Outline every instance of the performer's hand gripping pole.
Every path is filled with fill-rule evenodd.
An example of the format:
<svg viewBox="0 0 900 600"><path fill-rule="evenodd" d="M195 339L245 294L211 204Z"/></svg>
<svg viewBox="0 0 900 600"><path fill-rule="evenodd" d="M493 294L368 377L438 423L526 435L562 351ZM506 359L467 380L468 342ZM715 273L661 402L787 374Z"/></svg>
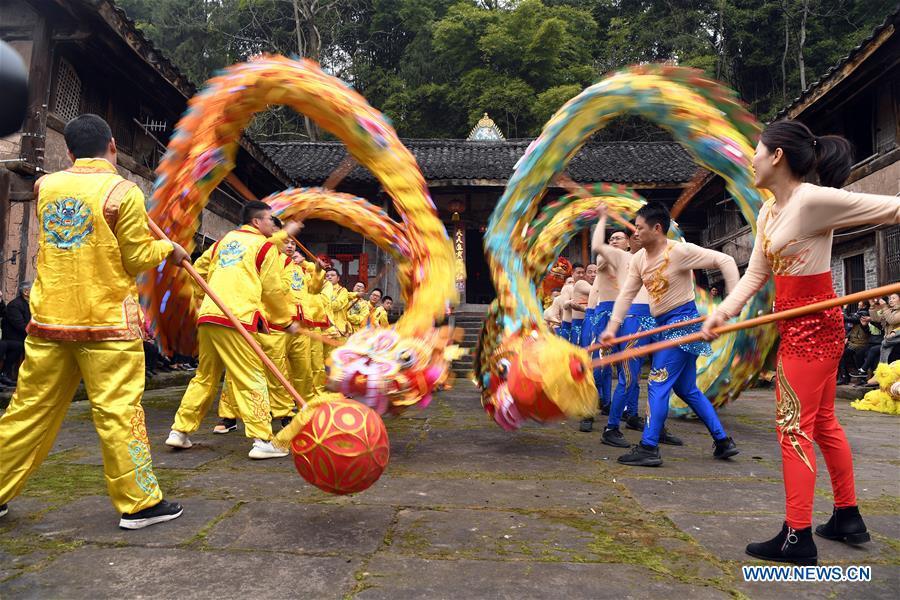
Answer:
<svg viewBox="0 0 900 600"><path fill-rule="evenodd" d="M586 352L590 352L610 346L628 342L657 334L665 331L703 322L707 317L701 316L689 320L673 323L623 336L611 339L607 344L596 343L585 347Z"/></svg>
<svg viewBox="0 0 900 600"><path fill-rule="evenodd" d="M188 260L184 259L181 265L230 321L232 325L250 346L253 351L261 360L265 366L275 377L282 386L286 389L300 409L305 407L306 403L284 375L269 358L256 341L240 322L234 314L209 286L207 282L201 277ZM154 221L148 219L150 229L156 237L162 240L171 241Z"/></svg>
<svg viewBox="0 0 900 600"><path fill-rule="evenodd" d="M849 304L855 304L861 301L881 296L886 296L896 293L900 293L900 282L869 290L818 302L753 318L740 322L727 324L713 329L715 334L722 334L776 322L783 320L795 318ZM595 368L626 361L637 357L649 355L672 347L703 340L703 334L700 332L628 350L594 360L592 364ZM676 325L683 326L688 322L681 322Z"/></svg>

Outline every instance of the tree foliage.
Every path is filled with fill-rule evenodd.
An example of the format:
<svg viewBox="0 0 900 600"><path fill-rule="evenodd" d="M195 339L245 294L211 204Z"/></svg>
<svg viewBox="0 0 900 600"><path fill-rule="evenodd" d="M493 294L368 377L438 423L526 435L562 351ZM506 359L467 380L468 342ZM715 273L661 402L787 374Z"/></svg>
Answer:
<svg viewBox="0 0 900 600"><path fill-rule="evenodd" d="M533 136L564 102L607 72L635 62L666 61L696 67L731 85L761 119L770 118L852 49L897 6L895 0L117 0L141 28L188 77L200 83L222 67L263 51L316 57L328 71L349 82L392 119L401 135L411 137L463 137L482 113L488 112L508 137ZM257 135L316 136L315 131L285 110L264 114L253 124ZM625 118L603 135L616 139L655 139L660 132L634 118Z"/></svg>

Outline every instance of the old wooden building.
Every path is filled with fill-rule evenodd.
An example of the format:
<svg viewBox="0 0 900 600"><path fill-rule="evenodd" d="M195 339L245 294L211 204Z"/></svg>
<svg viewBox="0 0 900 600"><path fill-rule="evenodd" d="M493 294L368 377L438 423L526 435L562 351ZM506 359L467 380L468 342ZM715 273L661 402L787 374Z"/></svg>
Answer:
<svg viewBox="0 0 900 600"><path fill-rule="evenodd" d="M137 183L149 197L155 168L173 128L195 90L189 81L151 44L118 7L108 0L0 0L0 38L14 46L29 67L29 110L21 132L0 140L0 286L7 300L13 296L18 282L33 279L38 227L34 214L33 183L39 176L69 167L62 131L66 121L86 111L100 115L110 123L119 149L119 174ZM250 139L243 139L237 160L237 176L259 196L287 187L290 179ZM224 186L215 193L203 215L197 241L202 245L218 238L235 225L243 201L238 193Z"/></svg>

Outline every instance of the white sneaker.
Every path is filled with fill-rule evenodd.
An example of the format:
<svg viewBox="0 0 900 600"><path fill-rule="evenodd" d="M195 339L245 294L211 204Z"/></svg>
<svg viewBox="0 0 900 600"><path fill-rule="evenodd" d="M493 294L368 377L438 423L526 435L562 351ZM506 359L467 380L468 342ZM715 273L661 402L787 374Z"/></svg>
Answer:
<svg viewBox="0 0 900 600"><path fill-rule="evenodd" d="M171 447L183 449L188 449L193 445L187 434L172 429L169 435L165 442L166 445Z"/></svg>
<svg viewBox="0 0 900 600"><path fill-rule="evenodd" d="M248 455L251 459L263 459L284 457L289 455L289 452L278 449L270 442L263 441L259 439L254 439L253 447L251 449Z"/></svg>

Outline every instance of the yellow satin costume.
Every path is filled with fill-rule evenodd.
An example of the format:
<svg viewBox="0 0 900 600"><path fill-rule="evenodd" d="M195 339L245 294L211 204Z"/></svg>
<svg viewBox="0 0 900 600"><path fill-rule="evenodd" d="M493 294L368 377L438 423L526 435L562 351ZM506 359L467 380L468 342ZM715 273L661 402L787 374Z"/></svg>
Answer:
<svg viewBox="0 0 900 600"><path fill-rule="evenodd" d="M199 363L196 374L188 386L175 417L172 429L184 433L195 432L210 407L223 374L227 372L227 392L237 408L238 416L245 422L245 436L267 441L272 438L269 394L265 369L261 361L210 298L206 296L200 305L198 323ZM231 310L246 329L254 333L270 332L269 323L288 324L292 318L290 297L283 278L283 258L272 243L255 227L245 225L226 235L212 247L207 260L198 260L195 266L214 292L227 303Z"/></svg>
<svg viewBox="0 0 900 600"><path fill-rule="evenodd" d="M145 380L141 314L135 282L136 275L161 263L172 251L172 244L151 238L142 192L135 184L120 177L112 164L101 158L78 159L70 169L42 177L36 186L37 214L41 228L38 240L37 273L30 299L32 318L25 343L25 360L20 370L17 389L0 421L0 505L14 498L51 449L79 382L83 379L92 407L92 416L100 440L108 492L117 511L130 514L159 504L163 496L153 470L141 399Z"/></svg>

